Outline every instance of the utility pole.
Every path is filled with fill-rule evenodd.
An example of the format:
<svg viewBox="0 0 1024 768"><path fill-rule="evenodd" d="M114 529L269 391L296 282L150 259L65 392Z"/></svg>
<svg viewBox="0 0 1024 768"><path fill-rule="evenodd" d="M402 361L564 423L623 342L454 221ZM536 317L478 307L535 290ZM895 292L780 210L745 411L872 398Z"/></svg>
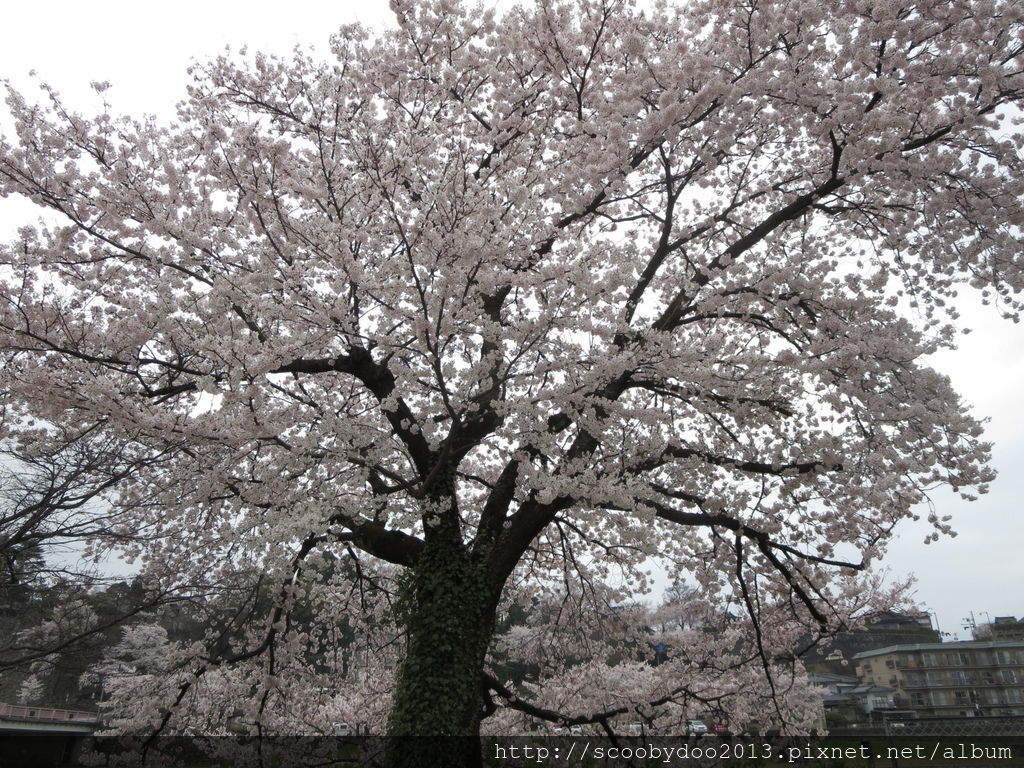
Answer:
<svg viewBox="0 0 1024 768"><path fill-rule="evenodd" d="M969 617L963 619L965 630L970 630L972 639L977 640L977 625L973 611L971 611Z"/></svg>

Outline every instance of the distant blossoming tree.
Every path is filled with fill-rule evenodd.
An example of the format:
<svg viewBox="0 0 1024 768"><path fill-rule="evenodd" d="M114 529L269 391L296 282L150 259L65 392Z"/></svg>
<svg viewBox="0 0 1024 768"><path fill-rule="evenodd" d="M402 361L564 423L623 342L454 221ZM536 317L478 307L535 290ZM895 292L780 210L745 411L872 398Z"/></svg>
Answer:
<svg viewBox="0 0 1024 768"><path fill-rule="evenodd" d="M652 562L699 585L704 600L746 617L747 633L723 643L723 674L763 683L781 723L802 718L777 677L801 638L826 636L872 599L856 574L880 555L891 532L937 484L984 489L988 448L948 382L920 360L953 340L957 288L969 283L1014 315L1022 282L1022 138L1014 120L1023 97L1021 5L1010 0L757 0L695 0L676 7L604 0L544 1L500 15L447 1L393 2L399 27L381 35L346 26L332 40L332 59L222 58L197 69L176 123L70 113L51 90L40 105L9 92L15 134L0 145L0 195L20 195L55 213L0 250L3 435L10 445L42 445L68 431L107 437L131 455L107 520L156 588L199 597L210 618L206 643L176 645L143 718L154 731L176 728L196 690L223 688L258 731L306 689L346 615L369 623L367 651L400 648L387 727L390 765L473 765L482 718L512 710L543 719L605 723L611 699L632 688L651 693L645 706L692 708L710 661L680 659L652 670L610 650L551 671L562 691L513 686L494 673L492 637L505 604L561 598L550 620L598 641L601 631L581 628L621 602ZM566 640L555 631L530 637L529 622L501 644L505 657ZM415 751L400 746L421 735L440 738Z"/></svg>

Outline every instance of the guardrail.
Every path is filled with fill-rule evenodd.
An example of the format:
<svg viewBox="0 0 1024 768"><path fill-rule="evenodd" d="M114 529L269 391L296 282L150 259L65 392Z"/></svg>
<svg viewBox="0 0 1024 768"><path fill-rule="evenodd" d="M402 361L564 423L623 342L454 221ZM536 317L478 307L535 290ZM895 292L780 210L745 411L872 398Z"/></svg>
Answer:
<svg viewBox="0 0 1024 768"><path fill-rule="evenodd" d="M76 710L12 705L0 702L0 718L12 720L50 722L94 724L98 722L98 713Z"/></svg>

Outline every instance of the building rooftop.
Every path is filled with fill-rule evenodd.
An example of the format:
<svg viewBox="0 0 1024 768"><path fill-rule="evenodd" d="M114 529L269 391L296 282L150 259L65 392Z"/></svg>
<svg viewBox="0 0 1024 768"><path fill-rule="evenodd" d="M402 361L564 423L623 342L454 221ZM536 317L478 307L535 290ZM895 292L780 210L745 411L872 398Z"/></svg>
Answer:
<svg viewBox="0 0 1024 768"><path fill-rule="evenodd" d="M947 651L961 649L970 649L991 650L1017 648L1024 648L1024 640L1007 640L1005 641L964 641L937 643L895 645L862 652L855 655L853 659L860 659L895 653L921 651Z"/></svg>
<svg viewBox="0 0 1024 768"><path fill-rule="evenodd" d="M856 684L860 681L857 677L853 676L829 673L810 672L807 677L812 684L835 683L847 683Z"/></svg>
<svg viewBox="0 0 1024 768"><path fill-rule="evenodd" d="M858 686L849 691L850 694L858 695L875 694L890 694L895 692L895 689L889 686L872 683L868 682Z"/></svg>

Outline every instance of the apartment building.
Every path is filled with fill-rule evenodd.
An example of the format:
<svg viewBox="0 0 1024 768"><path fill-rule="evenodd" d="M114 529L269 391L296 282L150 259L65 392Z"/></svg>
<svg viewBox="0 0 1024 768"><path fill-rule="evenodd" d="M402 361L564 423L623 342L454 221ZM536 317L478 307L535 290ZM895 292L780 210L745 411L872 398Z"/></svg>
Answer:
<svg viewBox="0 0 1024 768"><path fill-rule="evenodd" d="M857 675L862 682L891 687L895 690L893 703L897 708L917 711L921 717L959 717L1024 715L1024 641L969 641L960 642L896 645L858 653L854 657Z"/></svg>

